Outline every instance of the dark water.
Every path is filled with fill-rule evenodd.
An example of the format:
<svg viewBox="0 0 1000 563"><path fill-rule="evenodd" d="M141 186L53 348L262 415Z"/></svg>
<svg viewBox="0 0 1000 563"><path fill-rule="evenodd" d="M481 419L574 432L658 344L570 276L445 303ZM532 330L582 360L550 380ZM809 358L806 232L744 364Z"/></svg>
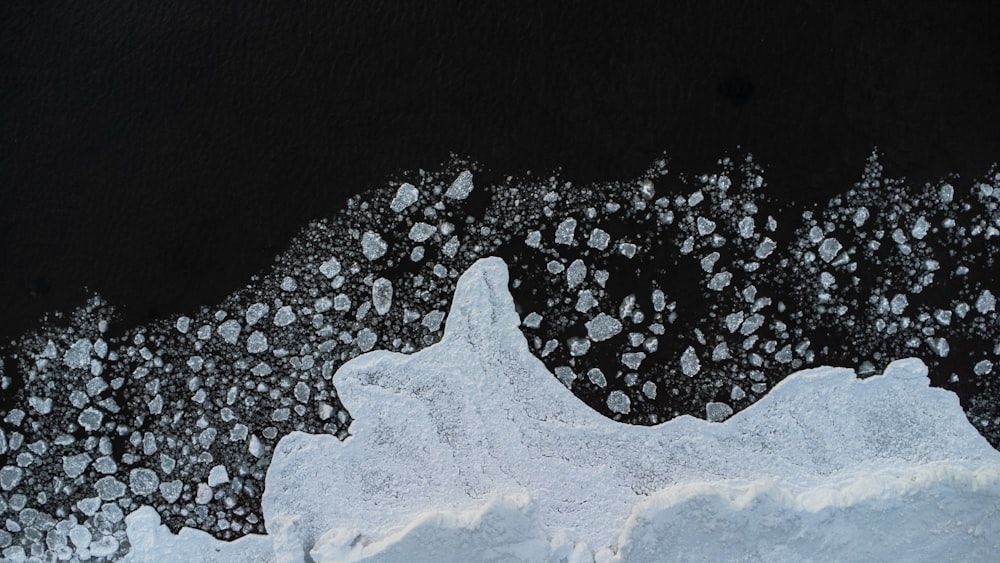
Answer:
<svg viewBox="0 0 1000 563"><path fill-rule="evenodd" d="M577 183L636 176L665 151L678 169L698 170L740 145L768 167L769 195L783 202L821 202L857 181L864 159L876 144L889 171L926 181L954 171L970 178L983 173L1000 152L997 47L993 8L880 2L844 10L816 1L754 8L703 2L617 6L590 11L572 7L488 8L472 2L401 8L364 2L302 2L280 6L251 5L237 11L197 2L165 2L143 9L122 3L10 2L0 9L0 190L0 314L4 341L22 333L47 311L66 310L83 302L86 286L120 307L127 326L217 302L268 264L308 220L331 215L351 193L378 184L396 170L435 166L456 151L504 172L561 170L564 177Z"/></svg>

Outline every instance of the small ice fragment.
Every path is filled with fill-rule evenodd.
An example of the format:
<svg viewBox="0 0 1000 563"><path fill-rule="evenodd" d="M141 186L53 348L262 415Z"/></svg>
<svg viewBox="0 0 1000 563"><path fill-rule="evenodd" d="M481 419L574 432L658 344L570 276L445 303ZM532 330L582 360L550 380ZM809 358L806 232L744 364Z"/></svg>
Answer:
<svg viewBox="0 0 1000 563"><path fill-rule="evenodd" d="M820 244L819 253L821 259L828 263L834 259L843 247L837 239L833 238L827 238Z"/></svg>
<svg viewBox="0 0 1000 563"><path fill-rule="evenodd" d="M539 328L540 324L542 320L542 316L535 312L531 312L523 318L522 324L526 327L535 329Z"/></svg>
<svg viewBox="0 0 1000 563"><path fill-rule="evenodd" d="M917 218L917 219L911 230L911 235L915 238L919 240L924 238L927 234L930 227L930 223L922 216Z"/></svg>
<svg viewBox="0 0 1000 563"><path fill-rule="evenodd" d="M738 224L739 235L743 238L749 238L753 236L755 230L755 226L753 217L747 216L741 219Z"/></svg>
<svg viewBox="0 0 1000 563"><path fill-rule="evenodd" d="M473 176L470 171L466 170L460 173L452 183L444 195L449 198L457 200L462 200L466 199L474 188L473 180Z"/></svg>
<svg viewBox="0 0 1000 563"><path fill-rule="evenodd" d="M577 222L575 218L570 217L563 220L558 226L555 233L555 243L565 245L572 245Z"/></svg>
<svg viewBox="0 0 1000 563"><path fill-rule="evenodd" d="M156 491L159 484L159 478L155 472L149 469L143 468L131 469L129 476L129 487L133 495L147 496Z"/></svg>
<svg viewBox="0 0 1000 563"><path fill-rule="evenodd" d="M208 485L213 488L226 483L230 481L227 469L225 465L220 464L213 467L210 471L207 481Z"/></svg>
<svg viewBox="0 0 1000 563"><path fill-rule="evenodd" d="M908 297L904 294L896 294L892 299L890 303L890 307L891 311L894 315L901 315L904 311L908 304Z"/></svg>
<svg viewBox="0 0 1000 563"><path fill-rule="evenodd" d="M171 503L176 502L179 498L182 492L183 486L183 482L179 480L175 480L168 482L164 482L159 485L159 490L165 501Z"/></svg>
<svg viewBox="0 0 1000 563"><path fill-rule="evenodd" d="M858 228L862 227L869 217L869 211L866 207L862 206L857 209L854 214L853 219L854 224Z"/></svg>
<svg viewBox="0 0 1000 563"><path fill-rule="evenodd" d="M700 371L700 363L695 350L692 346L688 346L682 354L680 359L680 363L683 374L689 377L692 377Z"/></svg>
<svg viewBox="0 0 1000 563"><path fill-rule="evenodd" d="M363 255L370 260L375 260L385 255L388 249L388 245L379 234L371 231L366 231L362 236L361 243Z"/></svg>
<svg viewBox="0 0 1000 563"><path fill-rule="evenodd" d="M714 232L716 228L716 223L709 219L699 216L696 222L699 235L704 236L708 235Z"/></svg>
<svg viewBox="0 0 1000 563"><path fill-rule="evenodd" d="M217 329L217 333L221 336L225 342L232 345L237 343L241 329L239 322L233 319L229 319L221 324Z"/></svg>
<svg viewBox="0 0 1000 563"><path fill-rule="evenodd" d="M422 222L418 222L413 225L410 230L408 236L410 239L418 243L423 243L437 232L437 228L435 226Z"/></svg>
<svg viewBox="0 0 1000 563"><path fill-rule="evenodd" d="M618 245L618 250L620 254L630 259L634 257L638 249L637 244L627 242L623 242Z"/></svg>
<svg viewBox="0 0 1000 563"><path fill-rule="evenodd" d="M607 384L606 378L603 373L599 368L591 368L587 373L588 379L595 385L604 388Z"/></svg>
<svg viewBox="0 0 1000 563"><path fill-rule="evenodd" d="M984 359L976 363L974 367L974 373L981 376L987 374L991 372L993 368L993 363L989 360Z"/></svg>
<svg viewBox="0 0 1000 563"><path fill-rule="evenodd" d="M340 273L341 269L341 262L335 257L331 257L319 266L319 270L327 279L332 279Z"/></svg>
<svg viewBox="0 0 1000 563"><path fill-rule="evenodd" d="M86 453L83 453L71 456L64 456L62 459L63 470L70 479L74 479L79 476L82 475L86 468L91 462L91 456Z"/></svg>
<svg viewBox="0 0 1000 563"><path fill-rule="evenodd" d="M776 242L769 237L765 237L761 244L757 248L755 252L755 256L759 259L764 259L771 255L777 246Z"/></svg>
<svg viewBox="0 0 1000 563"><path fill-rule="evenodd" d="M719 402L710 402L706 404L706 417L709 422L722 422L731 416L734 412L732 408L727 404Z"/></svg>
<svg viewBox="0 0 1000 563"><path fill-rule="evenodd" d="M591 233L587 245L598 250L605 250L610 242L610 234L600 228L594 228Z"/></svg>
<svg viewBox="0 0 1000 563"><path fill-rule="evenodd" d="M77 422L86 430L90 432L96 431L100 426L103 420L103 413L95 408L91 407L84 410L77 418Z"/></svg>
<svg viewBox="0 0 1000 563"><path fill-rule="evenodd" d="M589 350L591 346L591 341L586 338L574 338L576 337L568 339L567 343L570 351L570 356L577 357L585 355Z"/></svg>
<svg viewBox="0 0 1000 563"><path fill-rule="evenodd" d="M400 213L405 209L418 201L419 191L411 184L407 183L403 183L398 189L393 199L390 204L390 208L393 212Z"/></svg>
<svg viewBox="0 0 1000 563"><path fill-rule="evenodd" d="M633 370L637 370L647 355L643 352L627 352L622 354L621 358L622 364Z"/></svg>
<svg viewBox="0 0 1000 563"><path fill-rule="evenodd" d="M703 270L708 273L712 272L716 263L720 257L720 253L716 252L712 252L706 256L700 261L700 265Z"/></svg>
<svg viewBox="0 0 1000 563"><path fill-rule="evenodd" d="M282 280L280 287L283 291L288 292L294 291L299 287L295 279L289 276L285 276Z"/></svg>
<svg viewBox="0 0 1000 563"><path fill-rule="evenodd" d="M378 337L378 335L369 328L364 328L358 332L355 342L361 350L363 352L367 352L373 349Z"/></svg>
<svg viewBox="0 0 1000 563"><path fill-rule="evenodd" d="M975 308L979 313L984 314L995 310L996 300L994 295L989 289L985 289L978 298L975 304Z"/></svg>
<svg viewBox="0 0 1000 563"><path fill-rule="evenodd" d="M435 332L439 330L441 324L445 316L445 312L438 310L434 310L425 314L420 324L431 332Z"/></svg>
<svg viewBox="0 0 1000 563"><path fill-rule="evenodd" d="M715 291L720 291L729 285L733 275L729 272L719 272L714 275L708 284L708 288Z"/></svg>
<svg viewBox="0 0 1000 563"><path fill-rule="evenodd" d="M387 278L379 278L373 283L372 290L372 302L376 311L380 315L384 315L390 310L393 296L393 285Z"/></svg>
<svg viewBox="0 0 1000 563"><path fill-rule="evenodd" d="M256 354L264 352L268 349L268 341L265 335L260 331L255 331L247 338L247 349L249 353Z"/></svg>
<svg viewBox="0 0 1000 563"><path fill-rule="evenodd" d="M178 331L183 334L187 334L190 326L191 319L185 316L182 316L177 319L175 326Z"/></svg>
<svg viewBox="0 0 1000 563"><path fill-rule="evenodd" d="M275 326L284 327L293 323L296 319L296 317L291 306L286 306L280 307L275 316L273 322Z"/></svg>
<svg viewBox="0 0 1000 563"><path fill-rule="evenodd" d="M581 259L575 259L567 269L566 272L567 283L570 288L573 288L583 283L586 276L587 270L586 266Z"/></svg>
<svg viewBox="0 0 1000 563"><path fill-rule="evenodd" d="M247 308L245 315L245 319L248 326L254 325L262 319L269 311L269 305L262 303L254 303Z"/></svg>
<svg viewBox="0 0 1000 563"><path fill-rule="evenodd" d="M534 248L539 248L541 245L541 234L538 230L534 230L529 232L525 240L525 244L529 247Z"/></svg>
<svg viewBox="0 0 1000 563"><path fill-rule="evenodd" d="M622 329L622 325L620 321L602 312L594 318L584 324L588 332L589 338L594 341L605 341L620 333Z"/></svg>
<svg viewBox="0 0 1000 563"><path fill-rule="evenodd" d="M579 293L575 309L580 312L585 313L598 304L597 300L594 298L593 293L589 290L584 290Z"/></svg>
<svg viewBox="0 0 1000 563"><path fill-rule="evenodd" d="M631 402L628 396L620 390L615 390L608 394L606 402L608 407L612 412L620 414L626 414L630 413L631 407Z"/></svg>
<svg viewBox="0 0 1000 563"><path fill-rule="evenodd" d="M85 369L90 367L90 359L92 348L92 342L88 339L84 338L76 341L65 354L63 358L64 364L71 368Z"/></svg>
<svg viewBox="0 0 1000 563"><path fill-rule="evenodd" d="M746 395L745 391L738 385L734 385L731 390L730 396L731 400L736 401L742 400Z"/></svg>
<svg viewBox="0 0 1000 563"><path fill-rule="evenodd" d="M651 400L655 400L657 395L657 388L655 383L651 381L646 381L642 387L642 391L645 396Z"/></svg>

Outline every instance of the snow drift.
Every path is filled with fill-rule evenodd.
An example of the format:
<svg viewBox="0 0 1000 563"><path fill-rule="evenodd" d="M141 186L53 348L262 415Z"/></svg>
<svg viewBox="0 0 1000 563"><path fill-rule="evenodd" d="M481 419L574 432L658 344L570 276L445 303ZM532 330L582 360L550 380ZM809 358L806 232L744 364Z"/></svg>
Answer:
<svg viewBox="0 0 1000 563"><path fill-rule="evenodd" d="M782 381L765 398L720 424L685 416L651 428L611 422L579 401L529 351L507 287L507 269L499 258L478 261L459 279L443 341L412 355L374 351L343 365L334 378L341 400L355 418L348 440L294 432L281 440L268 471L263 508L269 534L225 543L189 528L174 537L148 506L127 516L131 560L360 561L519 561L782 560L988 560L1000 551L1000 455L973 429L952 392L930 388L925 366L918 360L895 361L882 375L862 380L849 370L823 367L799 372Z"/></svg>

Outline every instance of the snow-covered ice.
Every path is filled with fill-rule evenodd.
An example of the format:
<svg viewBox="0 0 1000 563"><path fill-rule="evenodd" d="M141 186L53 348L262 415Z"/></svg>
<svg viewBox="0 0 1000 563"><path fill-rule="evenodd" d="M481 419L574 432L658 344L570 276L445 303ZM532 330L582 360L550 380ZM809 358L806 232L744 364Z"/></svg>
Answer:
<svg viewBox="0 0 1000 563"><path fill-rule="evenodd" d="M1000 456L968 422L954 394L929 387L926 368L917 360L896 361L882 375L861 380L848 369L816 368L790 375L757 403L719 423L683 416L653 427L629 426L607 419L580 402L530 352L508 291L506 266L497 258L478 261L460 278L441 342L410 355L375 350L347 363L334 376L340 397L355 419L348 439L294 432L280 441L268 471L263 506L268 536L250 535L227 544L190 528L172 536L151 507L126 516L131 561L462 561L493 560L518 561L785 560L992 560L1000 547ZM118 498L126 487L110 477L97 483L103 498ZM627 408L612 390L608 406ZM712 403L721 416L729 405ZM204 483L197 494L212 494Z"/></svg>

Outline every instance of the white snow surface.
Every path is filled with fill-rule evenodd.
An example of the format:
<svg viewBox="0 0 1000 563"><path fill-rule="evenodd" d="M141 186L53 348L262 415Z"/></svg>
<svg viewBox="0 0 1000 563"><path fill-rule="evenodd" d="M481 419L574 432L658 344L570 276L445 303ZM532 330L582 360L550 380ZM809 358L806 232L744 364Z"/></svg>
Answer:
<svg viewBox="0 0 1000 563"><path fill-rule="evenodd" d="M629 426L607 419L580 402L528 350L509 291L506 265L495 257L476 262L459 280L442 341L412 355L374 351L344 364L333 379L341 399L354 418L348 440L294 432L280 441L268 471L263 506L268 536L248 536L227 544L191 528L173 536L150 506L127 516L131 561L636 561L679 560L822 561L829 560L986 561L1000 553L1000 455L969 425L954 393L929 387L926 366L914 359L893 362L883 375L860 380L848 369L816 368L790 375L756 404L718 424L686 416L652 427Z"/></svg>

